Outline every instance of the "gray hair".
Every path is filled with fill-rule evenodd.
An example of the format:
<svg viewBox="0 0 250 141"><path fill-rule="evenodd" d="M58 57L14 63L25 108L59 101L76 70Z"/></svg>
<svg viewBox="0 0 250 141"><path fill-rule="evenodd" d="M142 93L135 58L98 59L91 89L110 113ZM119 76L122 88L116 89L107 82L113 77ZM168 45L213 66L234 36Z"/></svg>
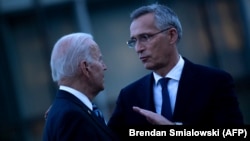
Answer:
<svg viewBox="0 0 250 141"><path fill-rule="evenodd" d="M65 78L74 76L76 74L79 63L83 60L91 61L92 60L92 56L90 54L90 46L96 45L96 44L93 39L92 35L85 33L71 33L73 34L69 34L62 37L56 42L52 51L50 63L52 74L53 81L57 82Z"/></svg>
<svg viewBox="0 0 250 141"><path fill-rule="evenodd" d="M176 29L178 33L178 43L182 36L182 28L181 24L177 15L173 10L166 6L158 4L150 4L152 5L143 6L133 11L130 15L130 17L132 21L141 16L150 13L154 13L155 19L155 24L158 29L162 30L167 28L171 26L175 28L177 28Z"/></svg>

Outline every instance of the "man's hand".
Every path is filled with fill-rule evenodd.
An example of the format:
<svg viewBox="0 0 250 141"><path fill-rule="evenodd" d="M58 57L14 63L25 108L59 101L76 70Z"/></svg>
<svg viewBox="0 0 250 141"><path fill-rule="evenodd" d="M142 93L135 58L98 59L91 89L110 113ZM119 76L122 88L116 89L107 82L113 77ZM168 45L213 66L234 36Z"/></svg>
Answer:
<svg viewBox="0 0 250 141"><path fill-rule="evenodd" d="M146 117L146 118L151 124L156 125L175 125L175 124L167 119L161 115L145 109L140 108L136 106L133 106L133 110Z"/></svg>

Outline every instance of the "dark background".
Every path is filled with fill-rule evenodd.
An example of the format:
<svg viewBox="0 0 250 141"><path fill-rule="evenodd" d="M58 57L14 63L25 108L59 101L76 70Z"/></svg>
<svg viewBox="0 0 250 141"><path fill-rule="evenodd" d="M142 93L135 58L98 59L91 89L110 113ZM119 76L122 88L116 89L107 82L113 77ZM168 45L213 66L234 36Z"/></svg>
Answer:
<svg viewBox="0 0 250 141"><path fill-rule="evenodd" d="M112 0L0 0L0 114L0 141L41 141L42 132L44 124L44 113L52 102L57 88L56 84L52 82L49 63L51 50L57 39L66 34L74 32L87 32L92 34L99 45L103 54L105 62L108 68L105 77L105 90L101 92L95 100L98 105L104 113L106 119L108 120L113 110L115 102L121 88L147 73L137 56L134 50L127 47L126 42L129 38L130 12L139 6L156 2L166 4L170 7L175 10L182 23L183 29L183 38L178 46L180 53L194 62L197 63L222 69L230 73L234 78L236 85L236 89L239 100L240 107L244 115L245 124L250 124L249 102L250 98L250 42L249 38L250 12L250 0L157 0L128 0L124 1Z"/></svg>

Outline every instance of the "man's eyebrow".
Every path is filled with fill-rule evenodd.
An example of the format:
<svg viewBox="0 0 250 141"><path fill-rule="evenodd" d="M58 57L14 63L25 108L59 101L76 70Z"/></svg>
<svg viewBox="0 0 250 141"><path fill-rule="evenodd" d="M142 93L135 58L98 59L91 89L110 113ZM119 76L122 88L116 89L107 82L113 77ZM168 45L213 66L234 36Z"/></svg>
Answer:
<svg viewBox="0 0 250 141"><path fill-rule="evenodd" d="M144 35L152 35L149 33L142 33L137 35L138 37ZM134 36L129 37L132 39L136 37Z"/></svg>

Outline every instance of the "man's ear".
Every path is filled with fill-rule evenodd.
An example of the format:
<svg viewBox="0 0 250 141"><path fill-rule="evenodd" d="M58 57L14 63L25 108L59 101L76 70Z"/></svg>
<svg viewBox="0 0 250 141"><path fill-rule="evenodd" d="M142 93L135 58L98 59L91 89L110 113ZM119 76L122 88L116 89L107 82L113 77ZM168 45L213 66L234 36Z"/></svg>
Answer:
<svg viewBox="0 0 250 141"><path fill-rule="evenodd" d="M177 42L178 36L177 30L175 28L171 28L170 30L169 28L169 32L168 30L170 39L170 44L175 44Z"/></svg>
<svg viewBox="0 0 250 141"><path fill-rule="evenodd" d="M89 68L88 63L84 60L80 62L79 67L81 72L86 75L89 75Z"/></svg>

